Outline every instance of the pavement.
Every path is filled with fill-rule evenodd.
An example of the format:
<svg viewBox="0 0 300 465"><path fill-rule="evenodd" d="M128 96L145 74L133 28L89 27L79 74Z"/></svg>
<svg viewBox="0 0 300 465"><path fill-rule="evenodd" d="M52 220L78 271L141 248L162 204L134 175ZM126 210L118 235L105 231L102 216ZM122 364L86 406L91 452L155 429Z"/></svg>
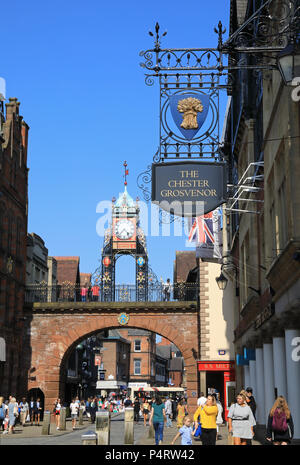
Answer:
<svg viewBox="0 0 300 465"><path fill-rule="evenodd" d="M4 434L0 433L0 445L82 445L82 435L88 431L95 432L95 424L92 424L89 419L85 418L81 426L77 421L77 427L73 432L71 418L67 418L65 431L57 430L54 422L51 422L49 435L42 435L42 426L33 426L26 424L23 428L20 424L16 425L14 434ZM124 445L124 413L118 413L112 414L111 419L110 445ZM149 425L145 427L142 419L138 424L134 423L134 445L140 445L153 446L155 443L154 437L149 438ZM172 427L168 428L164 426L163 445L170 445L178 431L175 421ZM261 426L257 426L255 439L252 441L252 445L266 445L265 434L265 428ZM219 430L221 438L217 440L216 445L228 445L228 431L227 426L223 425ZM193 438L193 446L201 446L202 442ZM294 440L293 445L300 445L300 440ZM175 444L180 445L181 441L179 436Z"/></svg>
<svg viewBox="0 0 300 465"><path fill-rule="evenodd" d="M173 427L164 427L163 440L162 445L170 445L176 435L178 431L177 427L175 423L173 423ZM217 440L216 445L228 445L228 431L227 426L221 426L219 429L219 433L222 438ZM139 445L155 445L155 438L148 438L148 432L149 428L148 426L146 432L139 442L136 443ZM202 444L201 440L198 440L194 438L192 440L194 446L201 446ZM252 440L252 445L262 445L262 440ZM181 441L180 436L175 443L175 445L181 445Z"/></svg>
<svg viewBox="0 0 300 465"><path fill-rule="evenodd" d="M95 432L95 422L93 425L90 420L84 417L83 425L79 425L78 420L75 431L72 428L71 418L67 418L66 423L66 430L62 431L57 429L52 417L51 419L50 430L50 435L42 435L42 421L40 426L32 426L28 423L23 427L19 424L16 425L13 434L4 434L0 431L0 445L82 445L82 435L89 431ZM111 415L110 445L124 445L124 413L116 413ZM134 433L135 443L137 443L145 433L142 421L138 424L134 424Z"/></svg>

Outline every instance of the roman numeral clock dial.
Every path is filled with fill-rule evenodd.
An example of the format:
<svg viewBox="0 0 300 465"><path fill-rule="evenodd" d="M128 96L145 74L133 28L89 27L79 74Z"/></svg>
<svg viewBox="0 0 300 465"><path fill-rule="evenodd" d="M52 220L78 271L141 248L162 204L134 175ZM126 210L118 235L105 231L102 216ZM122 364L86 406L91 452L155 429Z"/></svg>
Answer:
<svg viewBox="0 0 300 465"><path fill-rule="evenodd" d="M133 236L134 232L134 225L131 221L127 220L121 220L116 223L115 230L116 235L119 239L126 240L130 239Z"/></svg>

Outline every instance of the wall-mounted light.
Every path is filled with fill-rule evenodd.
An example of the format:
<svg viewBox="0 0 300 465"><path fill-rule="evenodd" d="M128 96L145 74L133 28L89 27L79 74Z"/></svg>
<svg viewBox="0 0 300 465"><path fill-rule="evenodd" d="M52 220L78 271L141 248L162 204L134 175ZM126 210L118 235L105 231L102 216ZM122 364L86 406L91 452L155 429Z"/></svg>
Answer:
<svg viewBox="0 0 300 465"><path fill-rule="evenodd" d="M279 54L277 58L277 64L283 80L286 85L292 85L294 78L295 78L300 76L300 48L299 43L295 42L287 45Z"/></svg>
<svg viewBox="0 0 300 465"><path fill-rule="evenodd" d="M222 271L221 272L220 276L216 278L217 286L218 284L219 289L224 291L227 285L228 281L228 280L225 276Z"/></svg>

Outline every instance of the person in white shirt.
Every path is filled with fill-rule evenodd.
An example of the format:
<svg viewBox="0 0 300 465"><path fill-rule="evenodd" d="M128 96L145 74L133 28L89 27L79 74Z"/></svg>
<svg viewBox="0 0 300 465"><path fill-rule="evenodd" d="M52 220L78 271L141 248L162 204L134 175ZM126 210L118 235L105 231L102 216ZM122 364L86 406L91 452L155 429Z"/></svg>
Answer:
<svg viewBox="0 0 300 465"><path fill-rule="evenodd" d="M197 405L200 406L205 404L207 400L206 396L205 398L203 391L202 393L201 391L200 396L197 401Z"/></svg>
<svg viewBox="0 0 300 465"><path fill-rule="evenodd" d="M165 412L167 420L166 421L166 427L172 427L172 422L171 418L172 412L172 403L169 397L167 397L165 403Z"/></svg>
<svg viewBox="0 0 300 465"><path fill-rule="evenodd" d="M79 404L73 399L71 404L70 405L71 414L72 422L72 426L73 430L75 429L76 425L77 415L78 417Z"/></svg>

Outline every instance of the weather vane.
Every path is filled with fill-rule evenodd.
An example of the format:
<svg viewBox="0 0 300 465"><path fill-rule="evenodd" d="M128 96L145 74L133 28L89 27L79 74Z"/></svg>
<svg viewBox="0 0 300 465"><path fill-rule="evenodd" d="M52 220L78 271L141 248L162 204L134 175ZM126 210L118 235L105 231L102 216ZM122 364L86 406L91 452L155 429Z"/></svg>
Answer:
<svg viewBox="0 0 300 465"><path fill-rule="evenodd" d="M127 168L127 162L125 161L124 160L124 164L123 164L125 172L124 175L124 185L127 186L127 177L129 174L129 170Z"/></svg>

